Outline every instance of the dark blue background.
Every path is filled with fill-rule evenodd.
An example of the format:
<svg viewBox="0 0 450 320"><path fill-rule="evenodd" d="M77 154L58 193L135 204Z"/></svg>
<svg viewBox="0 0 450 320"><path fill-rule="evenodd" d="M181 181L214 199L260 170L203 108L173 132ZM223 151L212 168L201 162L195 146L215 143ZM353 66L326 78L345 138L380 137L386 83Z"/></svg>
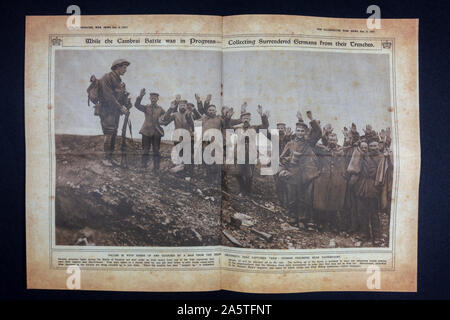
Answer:
<svg viewBox="0 0 450 320"><path fill-rule="evenodd" d="M224 299L275 299L279 300L326 299L450 299L450 243L448 186L449 158L449 105L449 20L450 8L449 1L437 1L433 3L414 1L276 1L201 1L194 3L186 1L85 1L75 0L71 1L26 1L22 3L11 1L1 3L0 51L2 56L0 69L1 89L1 149L0 157L2 171L0 213L1 258L0 273L0 298L12 300L61 299L160 299L176 300L191 299L201 300ZM349 18L367 18L366 9L370 4L380 5L382 18L419 18L419 69L421 145L422 152L419 214L418 293L316 293L280 295L254 295L222 291L207 293L143 293L87 292L33 290L26 290L25 217L25 152L24 129L24 67L25 15L64 15L69 4L78 4L82 14L199 14L219 15L250 14L281 14Z"/></svg>

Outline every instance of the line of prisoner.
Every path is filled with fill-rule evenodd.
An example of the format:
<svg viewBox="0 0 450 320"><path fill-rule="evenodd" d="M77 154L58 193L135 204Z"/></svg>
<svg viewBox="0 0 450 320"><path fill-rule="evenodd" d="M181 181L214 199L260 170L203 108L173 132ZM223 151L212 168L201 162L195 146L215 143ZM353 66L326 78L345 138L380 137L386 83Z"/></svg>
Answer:
<svg viewBox="0 0 450 320"><path fill-rule="evenodd" d="M361 137L354 123L349 130L344 128L344 146L339 146L337 136L330 124L321 128L320 121L314 119L312 113L308 110L309 125L304 122L301 112L297 112L297 120L295 133L283 123L277 123L279 135L280 169L274 177L276 192L280 203L290 214L290 224L310 230L327 230L352 234L362 241L371 241L375 245L381 245L380 212L390 213L393 175L390 128L383 129L378 133L368 124ZM146 92L143 88L133 105L146 115L141 131L143 151L141 165L146 168L150 159L150 150L153 150L153 171L158 173L160 162L160 144L164 131L162 127L173 122L176 129L186 129L193 135L195 120L201 120L203 133L210 129L225 130L239 124L245 130L252 128L257 132L269 127L268 112L263 113L262 106L257 106L261 119L262 125L251 125L251 115L243 106L239 119L231 119L234 113L233 108L222 106L220 116L211 101L211 94L204 101L195 93L197 107L177 96L167 111L157 104L159 97L158 93L149 93L150 104L141 104ZM132 105L121 103L125 87L120 78L126 71L129 62L120 58L114 62L109 73L100 80L101 88L101 108L99 114L105 139L104 147L105 155L105 166L114 164L112 157L120 115L128 112ZM238 179L240 195L250 196L255 165L248 164L248 157L245 164L235 166L236 170L232 174ZM227 190L227 171L222 166L207 166L207 176L213 178L218 175L222 181L222 187ZM194 175L194 165L185 165L187 175ZM246 157L249 151L246 145Z"/></svg>

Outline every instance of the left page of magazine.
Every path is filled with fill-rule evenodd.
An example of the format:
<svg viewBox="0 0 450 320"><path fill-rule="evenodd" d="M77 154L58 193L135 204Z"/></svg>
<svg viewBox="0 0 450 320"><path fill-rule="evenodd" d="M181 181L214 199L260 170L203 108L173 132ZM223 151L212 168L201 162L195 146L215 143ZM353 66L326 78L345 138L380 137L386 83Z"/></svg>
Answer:
<svg viewBox="0 0 450 320"><path fill-rule="evenodd" d="M171 162L173 146L180 140L173 134L178 128L193 135L195 123L202 115L197 113L197 105L205 103L221 105L222 53L222 18L213 16L188 16L159 15L155 16L81 16L79 21L63 16L27 16L26 22L25 101L26 151L26 202L27 288L47 289L123 290L144 291L203 291L220 289L220 184L207 184L204 179L199 180L189 164Z"/></svg>

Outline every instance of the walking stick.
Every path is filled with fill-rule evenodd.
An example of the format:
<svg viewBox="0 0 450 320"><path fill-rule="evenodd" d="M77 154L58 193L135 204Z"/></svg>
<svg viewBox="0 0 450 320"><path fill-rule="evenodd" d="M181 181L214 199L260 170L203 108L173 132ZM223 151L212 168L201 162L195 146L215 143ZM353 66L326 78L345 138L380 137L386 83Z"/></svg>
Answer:
<svg viewBox="0 0 450 320"><path fill-rule="evenodd" d="M130 128L130 133L131 135L131 120L129 123L129 117L130 113L129 109L131 108L131 103L129 99L128 101L128 105L127 107L128 111L125 115L125 117L123 122L121 138L122 138L121 151L121 164L120 164L122 168L128 168L127 155L126 134L127 126L129 126Z"/></svg>
<svg viewBox="0 0 450 320"><path fill-rule="evenodd" d="M126 149L127 149L126 142L126 132L128 121L129 115L129 111L125 116L124 122L122 128L122 133L121 138L122 136L121 153L121 167L126 168L128 168Z"/></svg>

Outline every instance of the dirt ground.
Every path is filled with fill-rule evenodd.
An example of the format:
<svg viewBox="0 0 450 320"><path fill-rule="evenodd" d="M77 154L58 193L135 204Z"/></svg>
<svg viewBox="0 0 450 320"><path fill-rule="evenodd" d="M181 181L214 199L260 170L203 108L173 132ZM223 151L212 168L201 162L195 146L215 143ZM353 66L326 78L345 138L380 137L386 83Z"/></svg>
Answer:
<svg viewBox="0 0 450 320"><path fill-rule="evenodd" d="M252 197L239 196L236 179L229 176L229 189L226 193L221 187L220 179L207 179L205 168L195 168L193 177L188 177L185 172L171 173L170 144L162 144L161 172L158 176L151 172L152 163L147 170L140 167L141 148L140 141L128 141L128 168L103 166L103 136L56 135L56 202L55 207L56 245L139 246L204 246L221 245L252 248L291 249L372 246L370 242L366 243L344 233L310 231L289 225L287 213L279 206L275 193L273 177L255 174ZM382 233L382 246L388 246L389 216L381 213ZM114 158L119 162L121 140L118 136Z"/></svg>

